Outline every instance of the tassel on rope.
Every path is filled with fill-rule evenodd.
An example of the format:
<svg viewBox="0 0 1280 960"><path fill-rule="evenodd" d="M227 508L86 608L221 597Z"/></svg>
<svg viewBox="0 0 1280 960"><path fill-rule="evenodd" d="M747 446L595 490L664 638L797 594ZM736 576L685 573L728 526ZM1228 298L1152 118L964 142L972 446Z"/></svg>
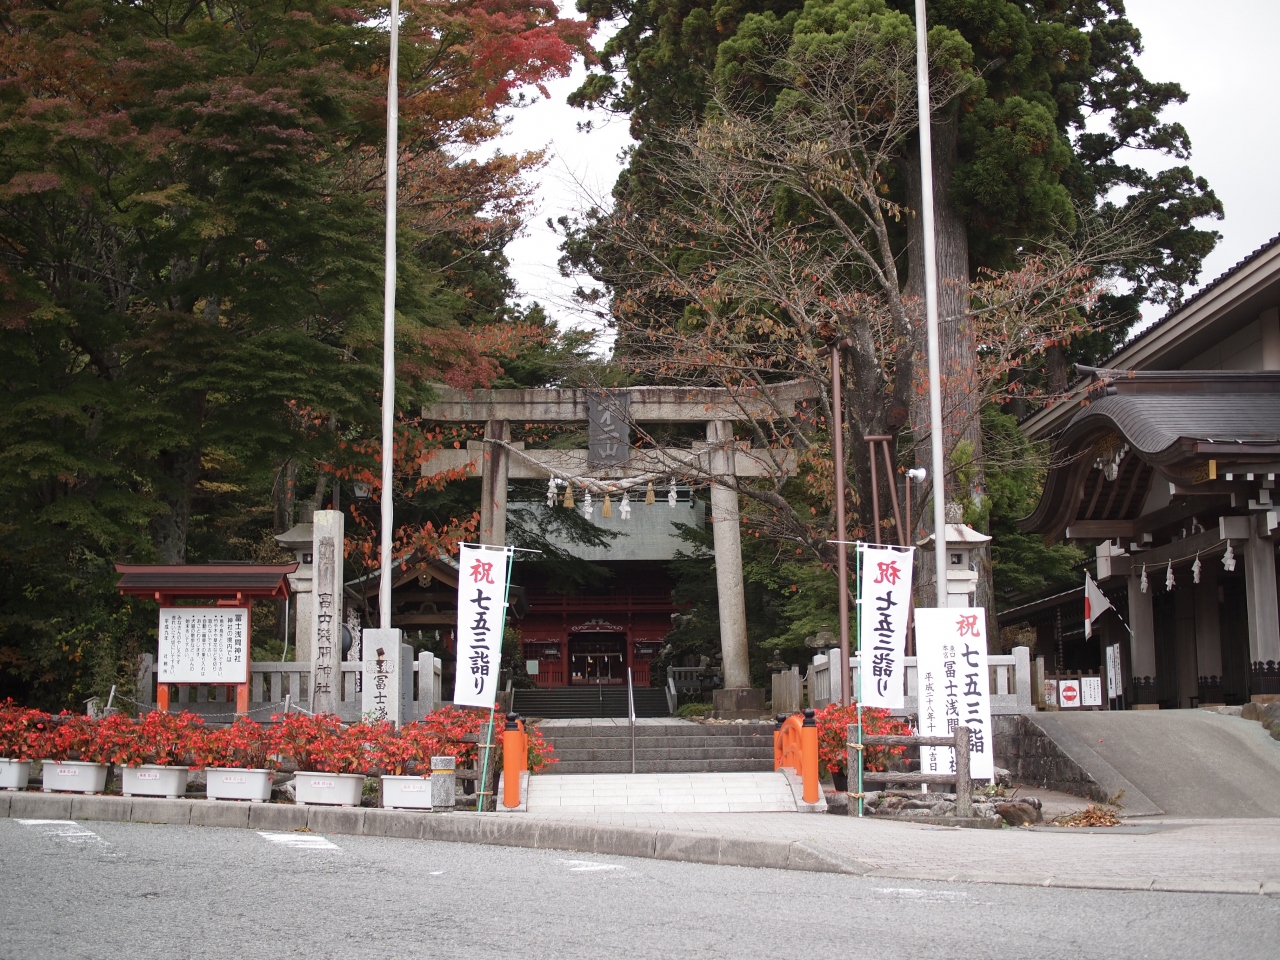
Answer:
<svg viewBox="0 0 1280 960"><path fill-rule="evenodd" d="M647 489L646 496L644 501L645 505L654 505L656 501L654 486L653 482L651 480L648 484Z"/></svg>
<svg viewBox="0 0 1280 960"><path fill-rule="evenodd" d="M602 508L602 518L612 518L613 515L611 497L609 493L606 493L605 499Z"/></svg>
<svg viewBox="0 0 1280 960"><path fill-rule="evenodd" d="M569 509L573 509L575 505L573 494L573 489L572 484L566 484L566 490L563 502L563 506Z"/></svg>

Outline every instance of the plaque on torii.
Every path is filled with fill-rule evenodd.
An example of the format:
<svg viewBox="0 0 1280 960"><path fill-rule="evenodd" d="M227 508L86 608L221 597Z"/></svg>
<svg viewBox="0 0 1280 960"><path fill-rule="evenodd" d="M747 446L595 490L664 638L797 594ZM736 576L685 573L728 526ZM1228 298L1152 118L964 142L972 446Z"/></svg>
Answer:
<svg viewBox="0 0 1280 960"><path fill-rule="evenodd" d="M423 408L423 419L430 421L485 423L485 440L468 443L464 449L440 449L422 468L424 476L460 469L482 478L480 542L504 546L507 484L510 479L583 478L593 474L603 482L666 475L681 475L710 483L725 690L718 692L717 712L748 714L763 711L763 691L750 689L737 482L739 477L761 477L794 470L794 452L780 449L757 450L733 440L734 421L787 419L797 415L799 405L820 395L816 383L804 380L770 386L766 391L717 388L641 387L613 390L557 389L499 390L465 390L437 387L440 400ZM588 422L587 450L527 450L509 437L511 423ZM641 423L690 423L705 422L707 440L690 448L631 448L631 426Z"/></svg>

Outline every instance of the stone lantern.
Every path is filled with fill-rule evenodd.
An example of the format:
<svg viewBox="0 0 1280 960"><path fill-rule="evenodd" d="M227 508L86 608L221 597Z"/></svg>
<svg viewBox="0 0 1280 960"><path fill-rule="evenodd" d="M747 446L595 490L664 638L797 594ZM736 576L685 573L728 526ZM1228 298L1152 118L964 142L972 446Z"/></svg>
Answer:
<svg viewBox="0 0 1280 960"><path fill-rule="evenodd" d="M991 537L980 533L968 525L960 522L962 514L957 504L949 504L947 509L946 538L947 562L946 567L947 583L945 593L938 596L938 606L950 608L964 608L972 606L977 586L978 576L972 557L973 551L990 541ZM933 551L935 538L931 535L917 543L923 551ZM934 570L934 564L927 563L924 570Z"/></svg>
<svg viewBox="0 0 1280 960"><path fill-rule="evenodd" d="M309 663L312 656L313 555L314 541L313 523L309 521L295 525L284 533L275 535L274 539L284 549L294 552L299 565L296 571L287 578L295 599L296 618L295 639L295 658L298 663Z"/></svg>

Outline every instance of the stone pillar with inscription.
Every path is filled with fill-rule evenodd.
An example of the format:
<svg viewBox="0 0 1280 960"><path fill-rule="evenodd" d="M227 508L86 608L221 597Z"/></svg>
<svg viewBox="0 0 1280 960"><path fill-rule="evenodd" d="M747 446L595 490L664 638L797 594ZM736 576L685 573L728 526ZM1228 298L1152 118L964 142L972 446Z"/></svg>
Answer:
<svg viewBox="0 0 1280 960"><path fill-rule="evenodd" d="M337 713L341 697L341 632L343 603L344 514L340 511L316 511L313 520L313 586L311 626L311 681L309 710L316 713Z"/></svg>
<svg viewBox="0 0 1280 960"><path fill-rule="evenodd" d="M366 629L363 634L363 678L361 696L361 717L375 721L389 721L398 727L406 720L406 713L404 699L406 678L411 682L412 674L412 647L402 643L400 628L385 629ZM407 669L410 676L404 677Z"/></svg>

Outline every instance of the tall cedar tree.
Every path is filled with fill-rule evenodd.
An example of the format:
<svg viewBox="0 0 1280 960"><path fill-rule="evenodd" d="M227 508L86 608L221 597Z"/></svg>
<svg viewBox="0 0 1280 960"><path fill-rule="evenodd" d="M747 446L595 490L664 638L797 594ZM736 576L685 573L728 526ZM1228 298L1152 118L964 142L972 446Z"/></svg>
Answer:
<svg viewBox="0 0 1280 960"><path fill-rule="evenodd" d="M114 596L111 560L254 559L269 545L271 491L283 466L333 461L340 438L376 424L380 365L382 207L386 72L385 4L344 5L323 0L15 0L0 10L0 382L7 398L0 409L0 693L63 706L129 673L129 656L155 628L151 617ZM523 206L521 172L540 158L499 156L487 163L458 160L459 152L493 137L522 86L566 73L590 31L543 0L405 0L401 67L400 396L405 407L417 406L425 379L486 380L501 371L468 336L471 328L509 319L502 245L518 226Z"/></svg>
<svg viewBox="0 0 1280 960"><path fill-rule="evenodd" d="M1186 100L1178 84L1151 82L1135 66L1142 42L1119 0L935 0L928 5L931 50L960 43L968 48L977 82L934 120L933 137L946 407L957 412L946 437L951 495L973 502L975 520L984 514L983 448L974 331L966 319L970 285L983 269L1010 269L1030 242L1075 231L1077 208L1115 216L1116 196L1124 211L1140 213L1156 240L1144 255L1125 257L1109 267L1124 283L1100 302L1095 315L1106 332L1050 347L1043 365L1011 372L1031 390L1062 390L1070 359L1094 359L1123 338L1142 301L1176 303L1185 285L1194 281L1218 234L1193 225L1198 218L1221 215L1221 205L1206 183L1183 164L1153 174L1126 161L1123 150L1138 149L1187 160L1191 142L1181 125L1160 119L1165 106ZM696 0L579 0L579 8L594 17L624 21L602 50L601 66L571 98L575 104L628 113L638 145L614 192L616 203L645 208L663 197L662 178L653 175L654 153L671 131L706 113L716 81L778 41L789 40L797 49L839 39L859 24L911 22L913 0L721 0L709 3ZM888 198L913 211L920 209L917 140L908 136L888 181ZM907 263L907 295L924 294L919 217L907 216L897 241ZM611 254L609 244L579 235L568 246L569 257L585 265ZM927 425L921 401L911 421Z"/></svg>

